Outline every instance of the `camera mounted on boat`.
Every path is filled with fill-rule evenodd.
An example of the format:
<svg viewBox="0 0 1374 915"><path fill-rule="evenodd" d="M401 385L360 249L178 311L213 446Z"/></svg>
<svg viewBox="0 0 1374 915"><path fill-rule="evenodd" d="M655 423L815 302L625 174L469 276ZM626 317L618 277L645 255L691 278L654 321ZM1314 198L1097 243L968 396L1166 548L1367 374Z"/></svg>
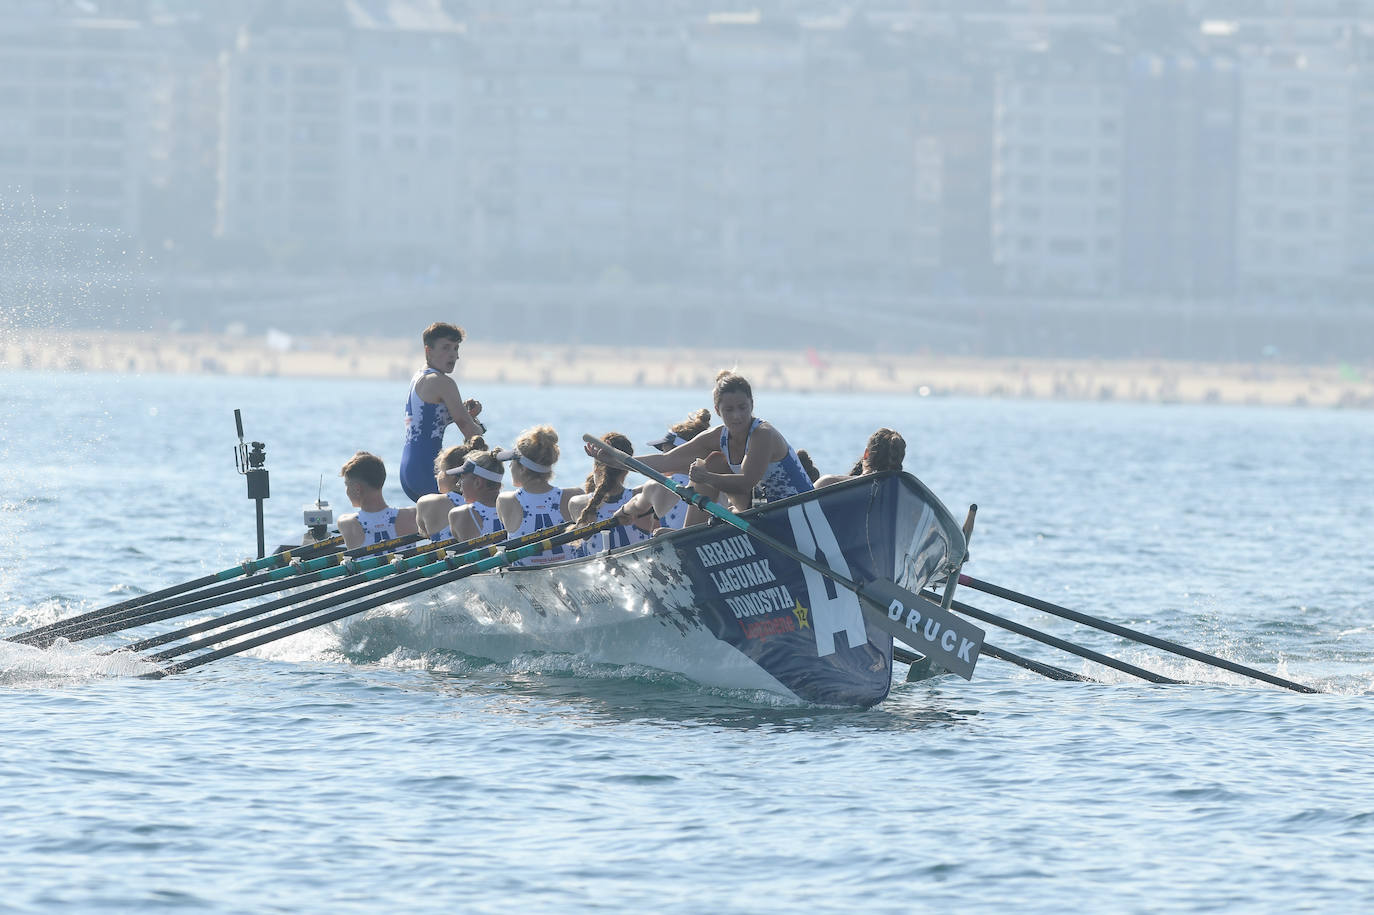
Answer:
<svg viewBox="0 0 1374 915"><path fill-rule="evenodd" d="M238 437L238 443L235 449L235 460L237 473L246 477L248 498L255 500L257 525L258 557L262 558L265 554L265 546L263 522L263 500L270 497L269 475L266 466L265 444L258 442L245 443L240 409L235 409L234 413Z"/></svg>

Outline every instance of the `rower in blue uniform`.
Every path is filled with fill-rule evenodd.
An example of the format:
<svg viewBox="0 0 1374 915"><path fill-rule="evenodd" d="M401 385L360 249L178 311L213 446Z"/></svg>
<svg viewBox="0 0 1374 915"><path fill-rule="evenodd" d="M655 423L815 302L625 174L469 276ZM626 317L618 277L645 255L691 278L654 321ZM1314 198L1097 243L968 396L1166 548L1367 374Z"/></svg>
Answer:
<svg viewBox="0 0 1374 915"><path fill-rule="evenodd" d="M570 498L582 492L578 487L559 488L552 486L553 468L559 456L557 432L547 424L523 432L513 450L501 453L500 458L511 461L511 476L518 489L500 494L497 505L504 527L514 538L562 524L568 518ZM558 546L539 555L517 561L518 565L539 565L567 558L564 547Z"/></svg>
<svg viewBox="0 0 1374 915"><path fill-rule="evenodd" d="M382 493L386 475L384 463L375 455L360 450L339 471L345 482L345 491L351 504L357 508L358 512L340 517L338 525L347 549L384 542L418 532L415 508L395 508L388 506Z"/></svg>
<svg viewBox="0 0 1374 915"><path fill-rule="evenodd" d="M613 518L635 497L636 491L624 485L628 471L597 462L586 488L591 491L574 497L569 503L569 513L576 518L575 524L580 526ZM586 556L649 539L654 526L650 521L653 515L652 510L647 510L643 519L633 518L604 532L599 532L586 539L575 552L575 556ZM611 432L601 437L603 442L624 453L632 453L632 446L627 437L619 433Z"/></svg>
<svg viewBox="0 0 1374 915"><path fill-rule="evenodd" d="M470 452L487 450L487 446L481 436L476 436L466 442L444 449L435 460L433 471L438 492L421 496L416 505L419 532L435 541L446 539L451 535L448 518L452 509L465 503L461 493L459 475Z"/></svg>
<svg viewBox="0 0 1374 915"><path fill-rule="evenodd" d="M426 366L412 378L405 409L405 434L399 476L404 493L415 502L427 494L439 492L433 470L435 460L442 447L444 432L450 423L456 424L465 440L485 431L485 427L476 420L482 405L474 399L464 401L451 374L459 360L458 348L464 338L464 331L455 325L439 322L425 329L423 336Z"/></svg>
<svg viewBox="0 0 1374 915"><path fill-rule="evenodd" d="M462 542L504 529L497 506L506 467L493 451L471 452L460 471L459 478L464 504L450 511L449 523L453 536Z"/></svg>

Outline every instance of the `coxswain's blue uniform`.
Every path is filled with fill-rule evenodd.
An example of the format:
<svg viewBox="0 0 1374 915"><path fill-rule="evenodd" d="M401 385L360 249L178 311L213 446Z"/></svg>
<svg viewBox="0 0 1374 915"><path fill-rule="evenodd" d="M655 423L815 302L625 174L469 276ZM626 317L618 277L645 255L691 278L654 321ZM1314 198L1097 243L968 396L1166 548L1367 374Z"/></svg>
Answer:
<svg viewBox="0 0 1374 915"><path fill-rule="evenodd" d="M435 461L442 447L445 429L453 420L447 406L442 403L428 403L419 396L416 389L418 382L427 375L440 373L435 369L427 367L412 377L409 394L405 408L405 436L399 472L399 478L403 491L414 502L424 495L439 492L434 472Z"/></svg>
<svg viewBox="0 0 1374 915"><path fill-rule="evenodd" d="M793 447L789 444L788 451L782 459L770 463L753 491L754 502L770 502L777 501L802 492L812 491L814 487ZM736 464L729 461L729 427L722 427L720 438L720 450L733 472L740 473L743 463ZM747 455L749 441L754 430L763 422L755 417L746 436L744 451Z"/></svg>

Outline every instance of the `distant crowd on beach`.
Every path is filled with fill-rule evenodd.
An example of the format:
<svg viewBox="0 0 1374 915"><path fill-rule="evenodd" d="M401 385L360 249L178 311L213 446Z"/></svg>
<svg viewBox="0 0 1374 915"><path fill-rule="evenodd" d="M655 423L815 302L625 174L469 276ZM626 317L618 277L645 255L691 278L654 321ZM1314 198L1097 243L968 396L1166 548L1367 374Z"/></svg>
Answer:
<svg viewBox="0 0 1374 915"><path fill-rule="evenodd" d="M827 352L628 347L484 341L480 350L466 355L459 373L464 382L562 386L656 387L705 390L712 384L708 366L737 365L759 391L858 393L885 395L1197 404L1374 408L1374 367L1343 364L1312 366L1270 361L1239 363L992 358L922 353L907 355ZM284 335L164 335L111 331L13 331L0 336L0 370L239 375L314 378L342 377L405 380L414 372L414 344L393 338L322 337L306 339Z"/></svg>

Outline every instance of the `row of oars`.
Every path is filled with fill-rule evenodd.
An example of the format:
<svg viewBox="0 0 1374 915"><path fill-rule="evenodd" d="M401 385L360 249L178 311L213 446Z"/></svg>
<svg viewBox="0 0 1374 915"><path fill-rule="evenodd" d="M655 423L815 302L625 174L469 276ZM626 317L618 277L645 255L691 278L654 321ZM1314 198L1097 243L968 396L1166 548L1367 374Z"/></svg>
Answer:
<svg viewBox="0 0 1374 915"><path fill-rule="evenodd" d="M414 546L415 534L345 552L338 538L242 564L222 571L7 637L9 641L46 648L60 639L75 642L168 620L290 589L292 593L137 641L118 650L141 652L167 645L172 646L143 657L163 666L150 677L160 677L198 667L425 591L490 569L501 568L559 545L584 538L614 526L614 518L579 527L563 523L517 538L509 538L503 530L459 543L452 539Z"/></svg>
<svg viewBox="0 0 1374 915"><path fill-rule="evenodd" d="M1302 693L1319 693L1317 689L1226 659L1043 600L962 573L958 579L959 584L1022 606L1052 615L1219 669ZM966 616L1104 666L1152 683L1173 684L1184 682L1146 669L1035 629L1022 623L954 599L951 608ZM1033 659L984 642L983 653L1057 680L1092 681L1090 677ZM925 658L919 654L897 647L893 656L912 666L908 679L921 679L933 673Z"/></svg>

